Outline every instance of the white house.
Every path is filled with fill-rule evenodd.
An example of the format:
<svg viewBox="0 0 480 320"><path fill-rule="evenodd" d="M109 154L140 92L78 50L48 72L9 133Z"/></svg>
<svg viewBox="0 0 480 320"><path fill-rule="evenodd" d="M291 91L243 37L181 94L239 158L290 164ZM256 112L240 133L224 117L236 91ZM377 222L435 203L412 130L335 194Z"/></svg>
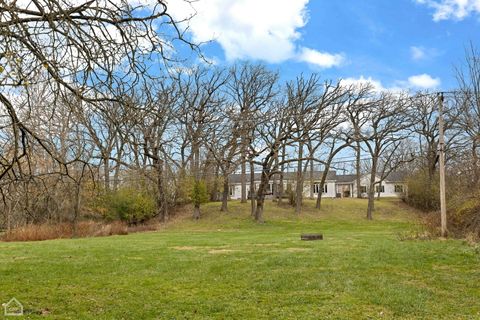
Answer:
<svg viewBox="0 0 480 320"><path fill-rule="evenodd" d="M357 193L356 175L338 175L334 170L327 173L327 178L322 191L322 197L332 198L337 197L355 197ZM404 177L405 173L396 172L389 175L381 184L377 184L375 192L380 191L380 197L398 197L403 195L405 191ZM311 184L310 174L308 171L304 176L304 196L308 197L313 194L315 198L320 190L320 183L323 172L317 171L313 171L313 184ZM229 183L230 187L229 194L231 199L241 199L241 189L240 174L232 174L229 178ZM295 190L296 172L287 172L283 174L284 193L286 196L288 190ZM275 179L271 179L267 188L266 197L273 197L275 190L279 190L279 177ZM369 175L361 175L360 190L362 194L368 193ZM261 173L255 173L254 177L255 183L255 190L260 185ZM248 173L246 179L247 197L250 193L250 176ZM380 181L379 176L376 181Z"/></svg>
<svg viewBox="0 0 480 320"><path fill-rule="evenodd" d="M375 193L381 197L399 197L404 195L406 191L405 178L407 173L401 172L392 172L383 182L375 184ZM336 189L337 197L356 197L357 193L357 188L356 175L336 175ZM370 174L365 174L360 177L360 190L361 194L367 194L370 181ZM376 182L380 182L380 177L376 175Z"/></svg>

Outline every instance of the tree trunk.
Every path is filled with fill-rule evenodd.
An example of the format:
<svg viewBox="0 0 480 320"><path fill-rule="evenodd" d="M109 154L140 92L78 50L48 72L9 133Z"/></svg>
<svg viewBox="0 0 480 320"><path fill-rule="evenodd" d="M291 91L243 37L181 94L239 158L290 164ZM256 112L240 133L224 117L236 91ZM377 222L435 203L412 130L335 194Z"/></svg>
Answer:
<svg viewBox="0 0 480 320"><path fill-rule="evenodd" d="M314 164L313 160L311 160L310 161L310 172L309 176L310 184L310 199L313 200L314 198L314 194L313 190L314 186ZM313 159L313 155L311 155L312 159Z"/></svg>
<svg viewBox="0 0 480 320"><path fill-rule="evenodd" d="M282 162L281 166L279 184L278 201L278 205L281 205L282 203L284 192L284 174L285 166L284 162L285 158L285 144L282 148Z"/></svg>
<svg viewBox="0 0 480 320"><path fill-rule="evenodd" d="M356 151L356 164L355 162L356 170L356 182L357 190L356 188L357 198L362 198L361 187L361 155L360 150L361 152L360 144L361 143L357 141L356 144L355 153Z"/></svg>
<svg viewBox="0 0 480 320"><path fill-rule="evenodd" d="M104 182L105 192L108 193L110 192L110 163L108 158L104 158L103 160L104 166Z"/></svg>
<svg viewBox="0 0 480 320"><path fill-rule="evenodd" d="M247 201L246 181L246 161L245 148L243 147L242 153L241 172L240 180L241 184L241 203L246 203Z"/></svg>
<svg viewBox="0 0 480 320"><path fill-rule="evenodd" d="M123 155L123 145L120 141L116 140L116 146L117 144L116 151L116 165L114 169L114 175L113 186L113 190L116 191L118 190L120 173L121 169L121 164L120 166L121 159ZM119 148L119 143L122 146L120 147Z"/></svg>
<svg viewBox="0 0 480 320"><path fill-rule="evenodd" d="M271 197L273 198L272 201L276 201L278 196L278 178L277 174L274 174L272 178L273 178L272 191L273 196ZM278 165L279 161L278 152L275 156L275 167L274 165L275 170L278 170Z"/></svg>
<svg viewBox="0 0 480 320"><path fill-rule="evenodd" d="M269 176L265 169L263 169L262 172L261 181L258 189L256 198L257 200L255 213L254 218L255 216L255 221L259 223L264 223L263 212L266 187L268 185L269 181Z"/></svg>
<svg viewBox="0 0 480 320"><path fill-rule="evenodd" d="M196 220L200 219L200 206L199 204L195 204L194 208L193 217Z"/></svg>
<svg viewBox="0 0 480 320"><path fill-rule="evenodd" d="M324 187L328 173L330 166L330 161L325 167L325 169L322 174L322 178L321 178L319 191L317 195L316 208L320 210L321 208L322 198Z"/></svg>
<svg viewBox="0 0 480 320"><path fill-rule="evenodd" d="M78 182L76 186L75 195L75 199L73 211L72 228L72 238L75 238L77 235L77 226L78 218L80 214L80 210L81 192L81 182Z"/></svg>
<svg viewBox="0 0 480 320"><path fill-rule="evenodd" d="M119 182L120 169L121 167L119 163L119 161L115 168L114 175L113 187L113 191L117 191L118 190Z"/></svg>
<svg viewBox="0 0 480 320"><path fill-rule="evenodd" d="M281 171L279 179L279 184L278 189L279 187L278 194L278 203L279 205L283 203L282 202L284 194L284 188L283 171Z"/></svg>
<svg viewBox="0 0 480 320"><path fill-rule="evenodd" d="M251 215L254 216L255 214L256 207L255 200L256 196L255 187L254 164L252 160L250 162L250 193L251 211Z"/></svg>
<svg viewBox="0 0 480 320"><path fill-rule="evenodd" d="M368 194L367 220L373 220L374 203L375 189L374 191L377 166L377 161L376 157L373 157L372 162L372 166L370 174L370 178Z"/></svg>
<svg viewBox="0 0 480 320"><path fill-rule="evenodd" d="M295 212L296 214L300 214L302 209L303 191L303 168L302 164L303 152L303 144L301 141L299 144L297 167L296 195Z"/></svg>
<svg viewBox="0 0 480 320"><path fill-rule="evenodd" d="M321 183L319 192L317 196L316 208L321 210L321 203L324 185L330 169L332 161L336 155L337 154L343 149L348 146L348 144L344 144L336 149L333 148L334 145L332 145L332 149L331 150L323 172L322 175ZM334 190L335 192L336 194L336 190Z"/></svg>
<svg viewBox="0 0 480 320"><path fill-rule="evenodd" d="M374 191L372 190L368 190L368 201L367 214L367 218L368 220L372 220L373 219L374 201ZM374 187L374 185L370 183L370 188L373 189Z"/></svg>
<svg viewBox="0 0 480 320"><path fill-rule="evenodd" d="M155 170L157 171L157 175L156 206L157 214L160 222L165 222L168 218L166 213L165 192L163 182L164 182L163 171L163 161L156 158L153 162Z"/></svg>
<svg viewBox="0 0 480 320"><path fill-rule="evenodd" d="M193 159L193 168L194 182L195 184L199 182L200 180L200 151L198 146L196 143L192 143ZM193 218L196 220L200 219L201 214L200 213L200 204L195 204L194 207Z"/></svg>
<svg viewBox="0 0 480 320"><path fill-rule="evenodd" d="M225 212L229 211L227 206L228 204L229 190L229 183L228 174L224 174L223 192L222 195L222 203L220 211Z"/></svg>
<svg viewBox="0 0 480 320"><path fill-rule="evenodd" d="M218 192L219 186L218 187L219 173L219 166L215 166L215 170L214 181L211 194L210 195L210 200L212 201L216 201L218 200L218 196L219 190Z"/></svg>

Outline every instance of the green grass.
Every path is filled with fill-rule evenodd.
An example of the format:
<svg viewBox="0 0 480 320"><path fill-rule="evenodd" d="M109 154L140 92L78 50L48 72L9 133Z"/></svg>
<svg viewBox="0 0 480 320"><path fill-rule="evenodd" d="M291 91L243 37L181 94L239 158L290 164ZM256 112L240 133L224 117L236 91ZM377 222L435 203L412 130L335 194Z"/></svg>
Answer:
<svg viewBox="0 0 480 320"><path fill-rule="evenodd" d="M364 220L366 201L350 199L345 200L327 200L321 212L314 211L312 202L308 202L302 216L296 216L291 209L280 208L269 202L265 211L266 224L257 225L248 216L249 204L230 203L230 213L219 213L219 203L204 205L202 219L196 222L186 218L178 219L162 231L109 237L22 243L0 243L0 303L14 296L24 304L27 319L50 319L480 319L480 258L473 248L458 240L434 241L417 240L399 241L398 233L419 229L415 214L396 201L380 200L373 221ZM323 232L325 240L311 242L299 241L301 232Z"/></svg>

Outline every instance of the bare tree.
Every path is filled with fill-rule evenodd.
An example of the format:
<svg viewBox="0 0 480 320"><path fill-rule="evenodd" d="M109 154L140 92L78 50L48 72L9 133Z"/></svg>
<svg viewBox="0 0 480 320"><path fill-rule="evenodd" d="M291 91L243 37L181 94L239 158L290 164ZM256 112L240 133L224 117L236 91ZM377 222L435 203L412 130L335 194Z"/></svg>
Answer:
<svg viewBox="0 0 480 320"><path fill-rule="evenodd" d="M240 146L241 142L242 132L240 125L240 115L239 108L234 104L226 104L222 110L218 110L218 118L211 124L211 128L208 129L209 137L205 140L205 144L209 150L211 155L214 159L222 175L223 185L221 211L228 212L229 186L229 177L241 163L241 157L240 159L241 150Z"/></svg>
<svg viewBox="0 0 480 320"><path fill-rule="evenodd" d="M170 54L172 46L184 44L196 50L194 45L185 40L182 32L168 13L166 1L159 0L155 6L133 6L126 1L96 0L75 2L64 0L35 0L37 1L0 2L0 88L0 106L9 119L8 126L11 130L15 141L13 154L3 163L0 180L11 170L16 163L26 156L26 146L29 140L36 141L43 149L48 147L35 132L35 128L27 126L24 119L19 116L10 96L40 81L49 85L52 93L56 95L68 94L93 105L103 101L122 101L123 94L119 94L137 86L146 79L153 76L148 71L151 63L159 58L166 62L176 59Z"/></svg>
<svg viewBox="0 0 480 320"><path fill-rule="evenodd" d="M144 98L141 101L137 121L138 129L142 134L141 146L147 159L151 162L151 166L154 172L153 176L147 174L155 185L156 204L157 216L161 222L168 220L168 204L166 182L166 168L168 148L174 134L171 130L171 126L177 106L178 90L175 84L163 82L159 82L156 87L146 87L141 93Z"/></svg>
<svg viewBox="0 0 480 320"><path fill-rule="evenodd" d="M307 79L302 75L298 76L295 81L288 82L286 86L286 91L288 108L292 110L294 123L296 128L294 141L295 139L297 150L297 170L295 199L295 211L298 215L301 212L304 188L304 170L303 165L304 151L305 147L311 139L321 116L322 106L327 106L321 104L321 86L318 75L314 74Z"/></svg>
<svg viewBox="0 0 480 320"><path fill-rule="evenodd" d="M245 204L247 200L246 183L246 167L247 161L248 143L251 139L252 129L252 120L255 113L269 103L276 94L275 86L278 79L278 74L272 72L262 65L253 65L249 63L242 63L233 67L230 71L231 75L231 80L228 84L229 93L233 101L239 106L242 122L240 126L242 129L242 137L241 148L242 152L241 175L241 202ZM249 189L253 199L253 189Z"/></svg>
<svg viewBox="0 0 480 320"><path fill-rule="evenodd" d="M285 147L292 146L294 141L293 137L296 133L297 128L293 119L294 109L290 108L288 104L278 101L274 101L268 110L264 111L259 117L264 120L257 125L254 134L257 138L254 144L250 144L250 154L256 158L261 159L251 161L261 167L261 176L259 185L256 191L256 197L254 219L260 223L264 223L263 212L266 192L272 175L278 173L279 166L289 163L297 161L298 157L290 158L286 158L281 161L277 161L279 151Z"/></svg>
<svg viewBox="0 0 480 320"><path fill-rule="evenodd" d="M371 220L373 218L375 187L379 182L377 179L379 167L380 157L387 153L391 153L401 145L402 141L408 137L408 133L404 130L412 125L407 121L406 112L408 101L404 95L396 96L389 93L381 93L380 95L371 106L368 121L361 135L366 150L371 158L370 177L368 192L368 200L367 219Z"/></svg>
<svg viewBox="0 0 480 320"><path fill-rule="evenodd" d="M426 183L424 208L434 208L435 195L431 192L433 192L434 179L437 168L438 158L438 141L439 137L438 126L438 99L436 94L425 92L421 92L411 97L411 106L408 111L409 122L413 124L410 129L416 139L411 142L417 141L414 149L416 165L426 172ZM451 157L455 154L454 149L458 147L458 136L462 130L457 130L458 123L457 121L459 108L451 106L447 103L445 103L444 117L446 121L444 126L445 132L445 151Z"/></svg>
<svg viewBox="0 0 480 320"><path fill-rule="evenodd" d="M361 172L361 152L362 150L361 145L362 141L361 132L364 126L367 122L369 118L369 111L372 103L376 100L372 98L374 87L369 83L365 84L361 84L356 86L350 86L350 90L354 93L351 97L351 103L349 103L346 109L349 125L352 127L354 144L353 148L355 153L355 165L357 192L357 198L361 198L362 196L360 188Z"/></svg>
<svg viewBox="0 0 480 320"><path fill-rule="evenodd" d="M216 120L217 111L224 103L224 97L220 93L220 89L224 86L228 79L228 75L222 70L209 70L202 68L198 68L191 70L190 74L180 74L178 77L178 85L180 97L180 108L178 118L182 131L188 142L190 149L190 154L191 172L196 184L201 180L201 149L208 137L209 123ZM200 205L196 203L193 216L195 220L200 218Z"/></svg>
<svg viewBox="0 0 480 320"><path fill-rule="evenodd" d="M466 52L465 65L457 68L457 78L460 89L457 95L457 102L460 106L460 111L457 124L462 131L470 148L471 168L472 183L477 186L480 182L480 52L471 44L469 49Z"/></svg>

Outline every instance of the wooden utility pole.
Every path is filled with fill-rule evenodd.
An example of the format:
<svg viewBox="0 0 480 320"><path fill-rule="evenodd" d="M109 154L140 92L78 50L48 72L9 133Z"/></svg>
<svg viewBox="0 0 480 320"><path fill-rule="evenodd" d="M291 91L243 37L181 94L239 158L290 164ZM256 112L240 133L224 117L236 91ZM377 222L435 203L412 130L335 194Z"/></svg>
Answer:
<svg viewBox="0 0 480 320"><path fill-rule="evenodd" d="M444 98L443 93L439 93L438 97L439 109L439 120L438 118L439 126L439 160L440 182L440 196L441 218L441 233L442 237L447 237L447 224L446 205L445 182L445 152L444 129L443 108L443 104Z"/></svg>

